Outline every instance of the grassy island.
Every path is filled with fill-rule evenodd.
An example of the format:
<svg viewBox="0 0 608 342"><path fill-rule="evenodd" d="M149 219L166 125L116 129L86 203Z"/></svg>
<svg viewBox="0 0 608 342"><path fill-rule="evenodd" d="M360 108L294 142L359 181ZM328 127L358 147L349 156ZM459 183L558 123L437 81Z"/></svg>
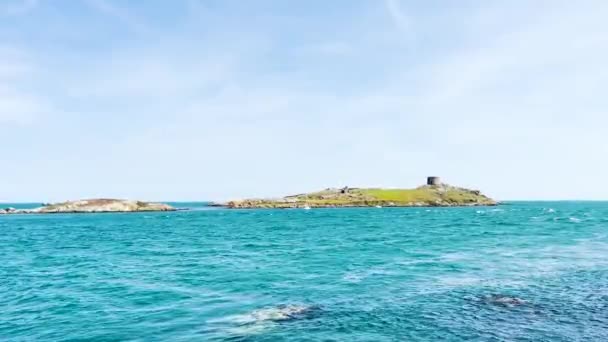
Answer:
<svg viewBox="0 0 608 342"><path fill-rule="evenodd" d="M496 201L484 195L479 191L456 187L445 184L431 184L412 189L361 188L330 188L316 192L294 195L276 199L248 199L231 201L220 205L230 208L303 208L348 207L373 207L377 206L388 207L444 206L490 206L497 205Z"/></svg>

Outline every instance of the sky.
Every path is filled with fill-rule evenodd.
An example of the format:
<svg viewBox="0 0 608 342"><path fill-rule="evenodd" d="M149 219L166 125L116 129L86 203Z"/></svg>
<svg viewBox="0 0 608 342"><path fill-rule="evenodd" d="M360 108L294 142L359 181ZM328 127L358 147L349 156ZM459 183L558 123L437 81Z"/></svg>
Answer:
<svg viewBox="0 0 608 342"><path fill-rule="evenodd" d="M150 200L222 200L247 197L269 197L342 186L414 187L425 182L426 176L437 175L450 184L478 189L499 200L608 199L608 157L608 1L565 1L555 0L473 1L337 0L333 1L233 0L0 0L0 201L56 201L81 198L110 197Z"/></svg>

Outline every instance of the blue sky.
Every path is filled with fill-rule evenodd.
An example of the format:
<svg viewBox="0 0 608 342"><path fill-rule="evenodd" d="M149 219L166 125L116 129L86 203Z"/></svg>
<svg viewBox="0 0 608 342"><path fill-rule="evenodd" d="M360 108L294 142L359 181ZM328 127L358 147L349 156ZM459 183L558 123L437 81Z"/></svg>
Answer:
<svg viewBox="0 0 608 342"><path fill-rule="evenodd" d="M409 1L389 0L283 1L187 0L165 1L89 0L0 0L0 201L54 201L87 197L120 197L150 200L201 200L280 195L341 185L405 187L420 185L427 175L440 175L449 183L480 189L498 199L608 199L608 184L601 180L608 172L608 95L608 1Z"/></svg>

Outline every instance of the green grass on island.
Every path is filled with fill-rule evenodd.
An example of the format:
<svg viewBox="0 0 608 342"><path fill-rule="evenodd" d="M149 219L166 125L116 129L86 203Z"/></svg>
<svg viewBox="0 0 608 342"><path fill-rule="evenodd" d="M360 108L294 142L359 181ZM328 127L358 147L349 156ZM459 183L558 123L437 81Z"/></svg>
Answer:
<svg viewBox="0 0 608 342"><path fill-rule="evenodd" d="M229 208L300 208L309 207L313 208L326 207L368 207L372 206L393 207L436 206L485 206L496 205L497 202L484 195L480 191L461 188L443 184L438 185L427 185L412 189L359 188L330 188L316 192L288 196L276 199L249 199L230 201L224 205Z"/></svg>

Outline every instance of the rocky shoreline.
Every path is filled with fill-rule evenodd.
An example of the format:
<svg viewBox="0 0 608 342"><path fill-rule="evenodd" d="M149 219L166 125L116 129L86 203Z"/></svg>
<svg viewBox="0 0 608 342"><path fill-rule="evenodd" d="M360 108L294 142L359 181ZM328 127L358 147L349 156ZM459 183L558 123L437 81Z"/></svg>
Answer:
<svg viewBox="0 0 608 342"><path fill-rule="evenodd" d="M178 210L169 205L161 203L156 203L137 201L114 199L88 199L86 200L71 201L53 204L49 204L38 208L30 209L22 209L8 208L0 209L0 215L5 214L47 214L70 213L100 213L123 212L145 212L168 211L173 211Z"/></svg>
<svg viewBox="0 0 608 342"><path fill-rule="evenodd" d="M221 207L231 209L280 209L301 208L305 209L318 208L392 207L459 207L482 206L495 206L499 203L477 190L473 190L441 183L438 177L428 177L427 184L413 189L371 188L328 188L322 191L292 195L273 199L249 199L235 200L224 203L213 203L209 206ZM107 198L70 201L53 204L47 204L38 208L30 209L0 208L0 215L15 214L91 213L176 211L185 209L175 208L167 204Z"/></svg>
<svg viewBox="0 0 608 342"><path fill-rule="evenodd" d="M338 208L361 207L458 207L481 206L497 206L498 202L484 195L480 191L451 186L446 184L439 184L435 185L426 185L413 189L352 188L329 188L322 191L288 196L276 199L251 199L235 200L224 203L216 203L212 205L233 209L258 209L267 208L271 209L310 208Z"/></svg>

